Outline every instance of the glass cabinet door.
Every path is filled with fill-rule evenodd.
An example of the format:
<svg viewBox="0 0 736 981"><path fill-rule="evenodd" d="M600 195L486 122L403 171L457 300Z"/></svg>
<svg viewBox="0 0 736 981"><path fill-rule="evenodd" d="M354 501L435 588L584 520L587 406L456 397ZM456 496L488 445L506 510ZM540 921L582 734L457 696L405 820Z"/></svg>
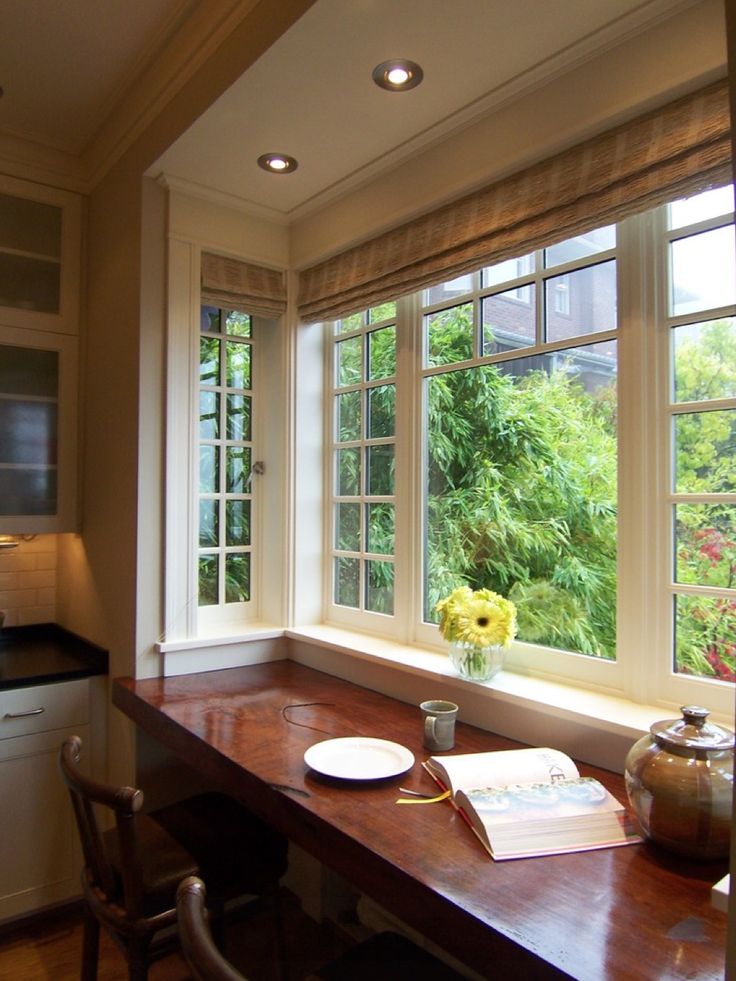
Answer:
<svg viewBox="0 0 736 981"><path fill-rule="evenodd" d="M0 193L0 306L10 308L56 314L60 313L61 279L62 209L58 206Z"/></svg>
<svg viewBox="0 0 736 981"><path fill-rule="evenodd" d="M59 352L3 345L0 349L0 515L26 514L33 515L54 515L57 509L58 394L59 382Z"/></svg>
<svg viewBox="0 0 736 981"><path fill-rule="evenodd" d="M79 334L79 294L81 227L81 197L70 192L0 175L0 324L34 330Z"/></svg>
<svg viewBox="0 0 736 981"><path fill-rule="evenodd" d="M52 335L0 327L0 533L32 533L46 531L74 530L75 518L73 499L75 463L76 339L59 335Z"/></svg>

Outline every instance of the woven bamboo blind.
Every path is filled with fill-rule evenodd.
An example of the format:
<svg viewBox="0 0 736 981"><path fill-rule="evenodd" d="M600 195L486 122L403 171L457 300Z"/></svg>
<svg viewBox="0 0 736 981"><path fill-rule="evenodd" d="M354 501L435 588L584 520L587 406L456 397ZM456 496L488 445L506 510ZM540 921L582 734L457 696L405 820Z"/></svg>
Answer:
<svg viewBox="0 0 736 981"><path fill-rule="evenodd" d="M303 323L332 318L363 309L454 277L488 263L514 257L597 226L608 224L672 199L725 183L731 179L730 124L727 81L723 80L622 125L305 270L299 275L298 311Z"/></svg>
<svg viewBox="0 0 736 981"><path fill-rule="evenodd" d="M227 309L233 309L272 319L277 318L286 310L286 292L284 276L282 272L214 254L203 252L201 259L201 295L203 303Z"/></svg>

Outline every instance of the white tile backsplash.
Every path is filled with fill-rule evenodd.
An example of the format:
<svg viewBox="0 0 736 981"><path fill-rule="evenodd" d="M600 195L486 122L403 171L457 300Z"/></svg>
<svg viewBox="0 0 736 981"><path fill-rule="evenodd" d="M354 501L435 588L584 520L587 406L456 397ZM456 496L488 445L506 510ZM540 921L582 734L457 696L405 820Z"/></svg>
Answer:
<svg viewBox="0 0 736 981"><path fill-rule="evenodd" d="M57 537L53 535L38 535L29 541L20 540L16 548L0 550L0 608L5 614L5 626L22 626L35 623L52 622L56 619L57 553Z"/></svg>

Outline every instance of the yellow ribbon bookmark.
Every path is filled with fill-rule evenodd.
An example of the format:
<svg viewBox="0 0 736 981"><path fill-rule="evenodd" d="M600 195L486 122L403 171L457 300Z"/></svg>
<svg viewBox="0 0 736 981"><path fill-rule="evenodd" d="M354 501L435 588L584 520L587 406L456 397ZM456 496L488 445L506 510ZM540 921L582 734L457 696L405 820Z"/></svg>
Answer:
<svg viewBox="0 0 736 981"><path fill-rule="evenodd" d="M396 804L429 804L443 801L451 796L451 791L448 790L435 797L430 797L400 798L395 801Z"/></svg>

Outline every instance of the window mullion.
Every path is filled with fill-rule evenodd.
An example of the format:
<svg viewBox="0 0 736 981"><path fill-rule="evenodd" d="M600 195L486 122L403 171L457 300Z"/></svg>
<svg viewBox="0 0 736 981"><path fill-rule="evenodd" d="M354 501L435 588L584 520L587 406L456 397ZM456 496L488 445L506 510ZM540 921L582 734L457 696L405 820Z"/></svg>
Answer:
<svg viewBox="0 0 736 981"><path fill-rule="evenodd" d="M659 503L664 491L657 448L660 444L657 415L657 395L661 382L657 352L658 337L652 327L656 323L657 285L662 276L653 242L656 222L651 214L632 217L618 226L619 255L618 288L620 334L619 347L618 408L619 469L618 498L619 511L617 621L617 654L624 680L624 691L630 697L645 701L653 687L652 653L657 650L664 624L661 602L657 599L663 579L661 556L664 530L661 524Z"/></svg>

